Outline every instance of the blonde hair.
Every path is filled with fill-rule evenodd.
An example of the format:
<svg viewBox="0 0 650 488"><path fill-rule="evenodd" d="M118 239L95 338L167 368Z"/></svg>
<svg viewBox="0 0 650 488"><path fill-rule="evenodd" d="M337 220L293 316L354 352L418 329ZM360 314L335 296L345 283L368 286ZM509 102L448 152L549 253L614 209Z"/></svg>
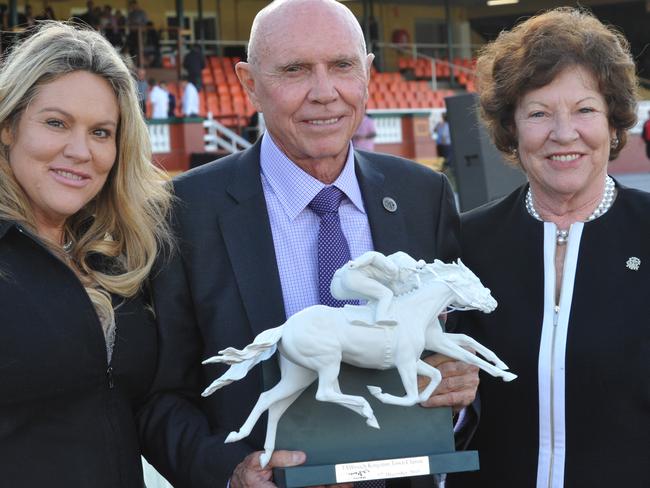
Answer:
<svg viewBox="0 0 650 488"><path fill-rule="evenodd" d="M153 165L147 128L138 103L134 78L114 48L98 33L65 23L52 21L39 24L30 36L12 49L0 70L0 127L15 130L24 110L42 86L75 71L86 71L106 79L116 94L120 115L116 139L117 151L116 160L104 186L93 200L65 222L66 239L73 241L66 261L79 277L91 299L107 334L115 320L110 294L129 297L137 293L146 279L161 248L172 242L166 220L171 200L166 174ZM36 233L34 215L26 195L14 176L8 162L6 146L0 155L0 218L17 222ZM44 244L62 257L66 257L60 248L44 240ZM98 270L97 259L102 260Z"/></svg>

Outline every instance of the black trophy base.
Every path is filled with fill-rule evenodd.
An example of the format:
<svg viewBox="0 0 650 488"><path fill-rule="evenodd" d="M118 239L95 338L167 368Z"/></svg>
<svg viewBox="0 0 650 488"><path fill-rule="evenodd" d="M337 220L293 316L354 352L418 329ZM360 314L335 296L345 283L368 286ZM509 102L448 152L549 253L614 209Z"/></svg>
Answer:
<svg viewBox="0 0 650 488"><path fill-rule="evenodd" d="M406 394L396 369L384 371L364 369L342 364L339 379L342 393L366 397L372 408L381 429L376 429L367 425L363 417L340 405L315 400L316 384L312 384L286 411L279 422L275 449L300 450L307 454L306 464L295 467L274 469L274 482L281 488L290 488L347 482L351 479L341 479L341 469L357 476L354 481L376 479L378 471L388 473L381 478L407 477L428 474L474 471L479 467L477 451L455 452L451 408L404 407L384 404L371 395L365 385L379 385L384 392L399 396ZM428 472L407 473L400 468L412 464L420 471L425 466L428 457ZM350 463L368 463L357 466Z"/></svg>

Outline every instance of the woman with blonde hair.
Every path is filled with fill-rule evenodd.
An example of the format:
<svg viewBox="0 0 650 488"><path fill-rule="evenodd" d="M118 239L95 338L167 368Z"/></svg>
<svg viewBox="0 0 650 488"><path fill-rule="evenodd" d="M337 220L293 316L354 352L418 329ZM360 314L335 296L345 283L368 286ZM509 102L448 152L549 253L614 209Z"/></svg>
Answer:
<svg viewBox="0 0 650 488"><path fill-rule="evenodd" d="M154 373L156 360L156 329L144 285L159 252L171 243L166 221L170 199L163 173L153 165L146 127L139 108L134 78L112 46L95 32L56 22L45 22L8 54L0 70L0 339L0 480L4 487L143 487L143 480L134 415Z"/></svg>

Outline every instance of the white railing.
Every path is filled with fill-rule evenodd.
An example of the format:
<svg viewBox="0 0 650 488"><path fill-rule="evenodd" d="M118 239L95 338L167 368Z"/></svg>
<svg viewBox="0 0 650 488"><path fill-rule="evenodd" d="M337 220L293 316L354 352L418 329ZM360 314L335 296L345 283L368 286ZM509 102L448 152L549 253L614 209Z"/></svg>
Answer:
<svg viewBox="0 0 650 488"><path fill-rule="evenodd" d="M149 133L152 149L152 153L167 153L171 152L170 133L169 124L163 123L156 123L152 124L148 124Z"/></svg>
<svg viewBox="0 0 650 488"><path fill-rule="evenodd" d="M247 148L251 147L251 143L213 118L211 113L208 113L208 118L203 123L206 133L204 136L205 152L214 152L220 150L225 150L230 153L234 153Z"/></svg>
<svg viewBox="0 0 650 488"><path fill-rule="evenodd" d="M375 144L380 144L401 143L403 138L402 131L402 116L384 116L373 118L375 125L377 135L375 139Z"/></svg>
<svg viewBox="0 0 650 488"><path fill-rule="evenodd" d="M425 115L428 117L430 131L432 134L432 130L442 118L442 114L446 112L446 108L432 108L428 109L421 108L417 109L371 109L366 111L374 120L377 135L375 139L375 144L397 144L402 143L403 139L402 128L402 118L406 115L413 115L421 117Z"/></svg>

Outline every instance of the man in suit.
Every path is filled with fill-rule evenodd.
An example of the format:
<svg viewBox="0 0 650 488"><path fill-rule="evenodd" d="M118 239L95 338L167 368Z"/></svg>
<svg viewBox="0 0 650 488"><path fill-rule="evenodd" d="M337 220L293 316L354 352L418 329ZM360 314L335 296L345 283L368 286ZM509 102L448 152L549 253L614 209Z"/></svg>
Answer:
<svg viewBox="0 0 650 488"><path fill-rule="evenodd" d="M237 75L257 110L265 115L267 133L250 149L185 173L175 180L174 187L178 199L172 221L179 239L179 251L164 264L152 282L160 333L159 368L151 397L139 415L145 457L178 488L272 486L272 468L304 463L304 452L276 450L266 468L260 468L259 456L264 436L264 422L259 422L248 439L225 445L224 438L243 424L273 368L271 359L253 369L245 378L203 399L199 393L225 369L214 365L202 366L200 361L229 346L244 347L261 331L281 324L293 313L319 302L317 249L319 218L309 203L323 189L334 185L343 196L337 213L353 258L373 249L388 254L401 250L427 261L456 258L458 221L449 184L444 177L414 163L396 157L354 151L350 141L364 114L372 55L367 55L361 30L352 12L335 0L276 0L257 14L251 30L248 62L236 65ZM430 362L440 365L444 380L425 406L465 406L473 400L478 382L477 369L434 355Z"/></svg>

